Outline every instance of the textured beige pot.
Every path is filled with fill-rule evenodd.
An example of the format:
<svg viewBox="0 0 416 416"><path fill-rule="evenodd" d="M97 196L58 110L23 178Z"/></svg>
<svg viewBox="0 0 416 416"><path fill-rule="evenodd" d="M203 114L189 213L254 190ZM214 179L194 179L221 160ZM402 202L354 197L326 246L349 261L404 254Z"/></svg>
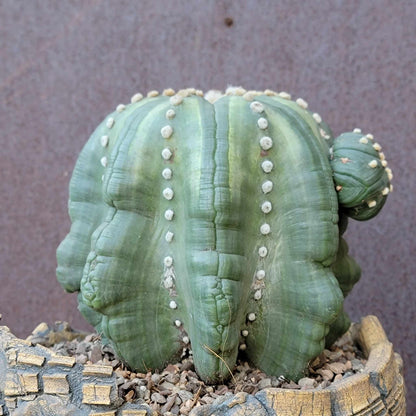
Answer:
<svg viewBox="0 0 416 416"><path fill-rule="evenodd" d="M273 388L266 389L253 396L243 393L239 393L224 400L215 402L211 405L196 409L193 416L224 415L236 416L251 415L266 416L274 413L278 416L291 416L296 415L309 416L328 415L332 416L373 415L383 415L406 416L406 410L404 381L402 375L402 359L393 349L378 319L374 316L368 316L353 327L356 340L359 344L368 358L364 371L341 380L324 389L296 390Z"/></svg>
<svg viewBox="0 0 416 416"><path fill-rule="evenodd" d="M115 375L111 366L76 364L73 358L55 356L50 349L32 345L26 341L17 338L5 327L0 327L0 415L69 415L80 416L84 415L107 416L147 416L154 415L148 406L140 404L123 404L118 397ZM308 416L329 415L333 416L368 415L384 415L405 416L405 389L402 374L402 361L399 355L395 353L378 319L372 315L362 319L361 323L354 326L357 340L368 358L364 371L334 383L325 389L301 390L293 390L274 388L265 389L254 395L239 393L218 399L213 404L194 408L190 415L197 416L219 415L290 416L297 415Z"/></svg>

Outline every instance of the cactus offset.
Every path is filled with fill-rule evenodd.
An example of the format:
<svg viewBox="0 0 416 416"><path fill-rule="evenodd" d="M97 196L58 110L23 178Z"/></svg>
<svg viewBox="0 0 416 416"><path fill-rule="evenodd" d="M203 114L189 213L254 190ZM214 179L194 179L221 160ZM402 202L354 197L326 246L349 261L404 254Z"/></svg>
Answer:
<svg viewBox="0 0 416 416"><path fill-rule="evenodd" d="M78 291L80 311L114 347L121 358L133 369L159 368L180 354L184 345L191 343L197 373L206 381L214 382L226 377L235 364L239 349L260 369L270 374L296 379L301 377L308 362L348 327L349 320L342 308L343 300L360 275L360 268L348 254L348 247L342 237L348 218L369 219L380 210L390 190L391 173L378 144L373 144L371 136L355 131L335 139L318 114L310 112L304 99L292 101L287 93L245 91L238 88L228 90L226 94L210 93L205 98L196 90L152 92L145 98L136 93L130 105L121 105L98 126L80 155L71 180L69 210L72 221L71 231L58 249L58 280L68 292Z"/></svg>

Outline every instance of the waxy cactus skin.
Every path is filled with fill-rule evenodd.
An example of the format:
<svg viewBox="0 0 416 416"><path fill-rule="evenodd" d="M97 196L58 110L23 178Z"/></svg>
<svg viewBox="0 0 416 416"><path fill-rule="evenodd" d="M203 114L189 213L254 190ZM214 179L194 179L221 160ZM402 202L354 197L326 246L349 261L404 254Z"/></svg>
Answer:
<svg viewBox="0 0 416 416"><path fill-rule="evenodd" d="M79 156L70 184L69 210L72 223L71 231L58 248L58 280L68 292L78 291L80 311L113 346L121 358L134 370L159 368L176 358L190 341L197 372L204 381L215 382L227 377L234 366L239 351L267 374L296 379L302 376L307 363L321 352L325 344L335 339L348 328L349 320L342 308L343 299L360 276L360 268L348 254L348 247L342 236L349 216L366 220L378 212L391 189L391 173L377 143L357 130L334 139L318 114L309 112L305 100L292 101L287 93L245 91L237 88L208 100L195 90L152 92L145 98L137 93L129 106L121 105L99 125Z"/></svg>

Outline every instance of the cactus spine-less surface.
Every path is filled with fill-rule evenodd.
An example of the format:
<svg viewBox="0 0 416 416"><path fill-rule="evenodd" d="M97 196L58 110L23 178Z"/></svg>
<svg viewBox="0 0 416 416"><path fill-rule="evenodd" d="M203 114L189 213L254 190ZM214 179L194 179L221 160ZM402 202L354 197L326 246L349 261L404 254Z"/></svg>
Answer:
<svg viewBox="0 0 416 416"><path fill-rule="evenodd" d="M342 307L344 298L360 275L360 268L348 254L348 247L342 236L349 216L360 220L373 217L382 206L391 188L391 174L379 145L358 130L335 139L319 115L309 111L303 99L292 101L287 93L245 91L239 88L228 90L226 94L210 93L204 98L198 90L152 92L145 98L136 93L129 105L121 105L99 125L81 152L71 179L69 209L73 227L58 249L58 280L68 292L78 291L80 311L114 347L121 358L133 369L159 368L180 354L184 346L191 344L196 370L203 380L214 382L227 377L234 366L239 350L267 374L299 379L310 360L348 327L349 321Z"/></svg>

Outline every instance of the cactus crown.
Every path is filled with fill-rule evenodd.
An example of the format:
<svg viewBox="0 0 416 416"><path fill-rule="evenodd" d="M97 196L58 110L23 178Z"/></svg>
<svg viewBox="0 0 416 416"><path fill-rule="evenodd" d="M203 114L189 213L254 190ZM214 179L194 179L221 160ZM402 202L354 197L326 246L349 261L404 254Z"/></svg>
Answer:
<svg viewBox="0 0 416 416"><path fill-rule="evenodd" d="M343 300L360 275L360 268L348 254L348 247L342 235L347 225L347 216L361 220L370 218L378 213L391 190L391 173L379 146L372 137L357 130L334 139L330 130L317 113L312 113L303 99L292 100L288 93L246 91L241 88L230 88L224 93L215 91L205 94L194 89L148 93L145 99L140 93L133 96L129 105L120 105L96 129L80 154L71 179L69 209L72 225L70 232L58 248L58 280L67 291L79 293L79 308L84 315L113 346L119 355L134 369L158 368L176 357L190 342L197 372L204 380L214 382L226 377L240 351L266 373L296 379L301 377L308 362L348 327L349 321L342 309Z"/></svg>

